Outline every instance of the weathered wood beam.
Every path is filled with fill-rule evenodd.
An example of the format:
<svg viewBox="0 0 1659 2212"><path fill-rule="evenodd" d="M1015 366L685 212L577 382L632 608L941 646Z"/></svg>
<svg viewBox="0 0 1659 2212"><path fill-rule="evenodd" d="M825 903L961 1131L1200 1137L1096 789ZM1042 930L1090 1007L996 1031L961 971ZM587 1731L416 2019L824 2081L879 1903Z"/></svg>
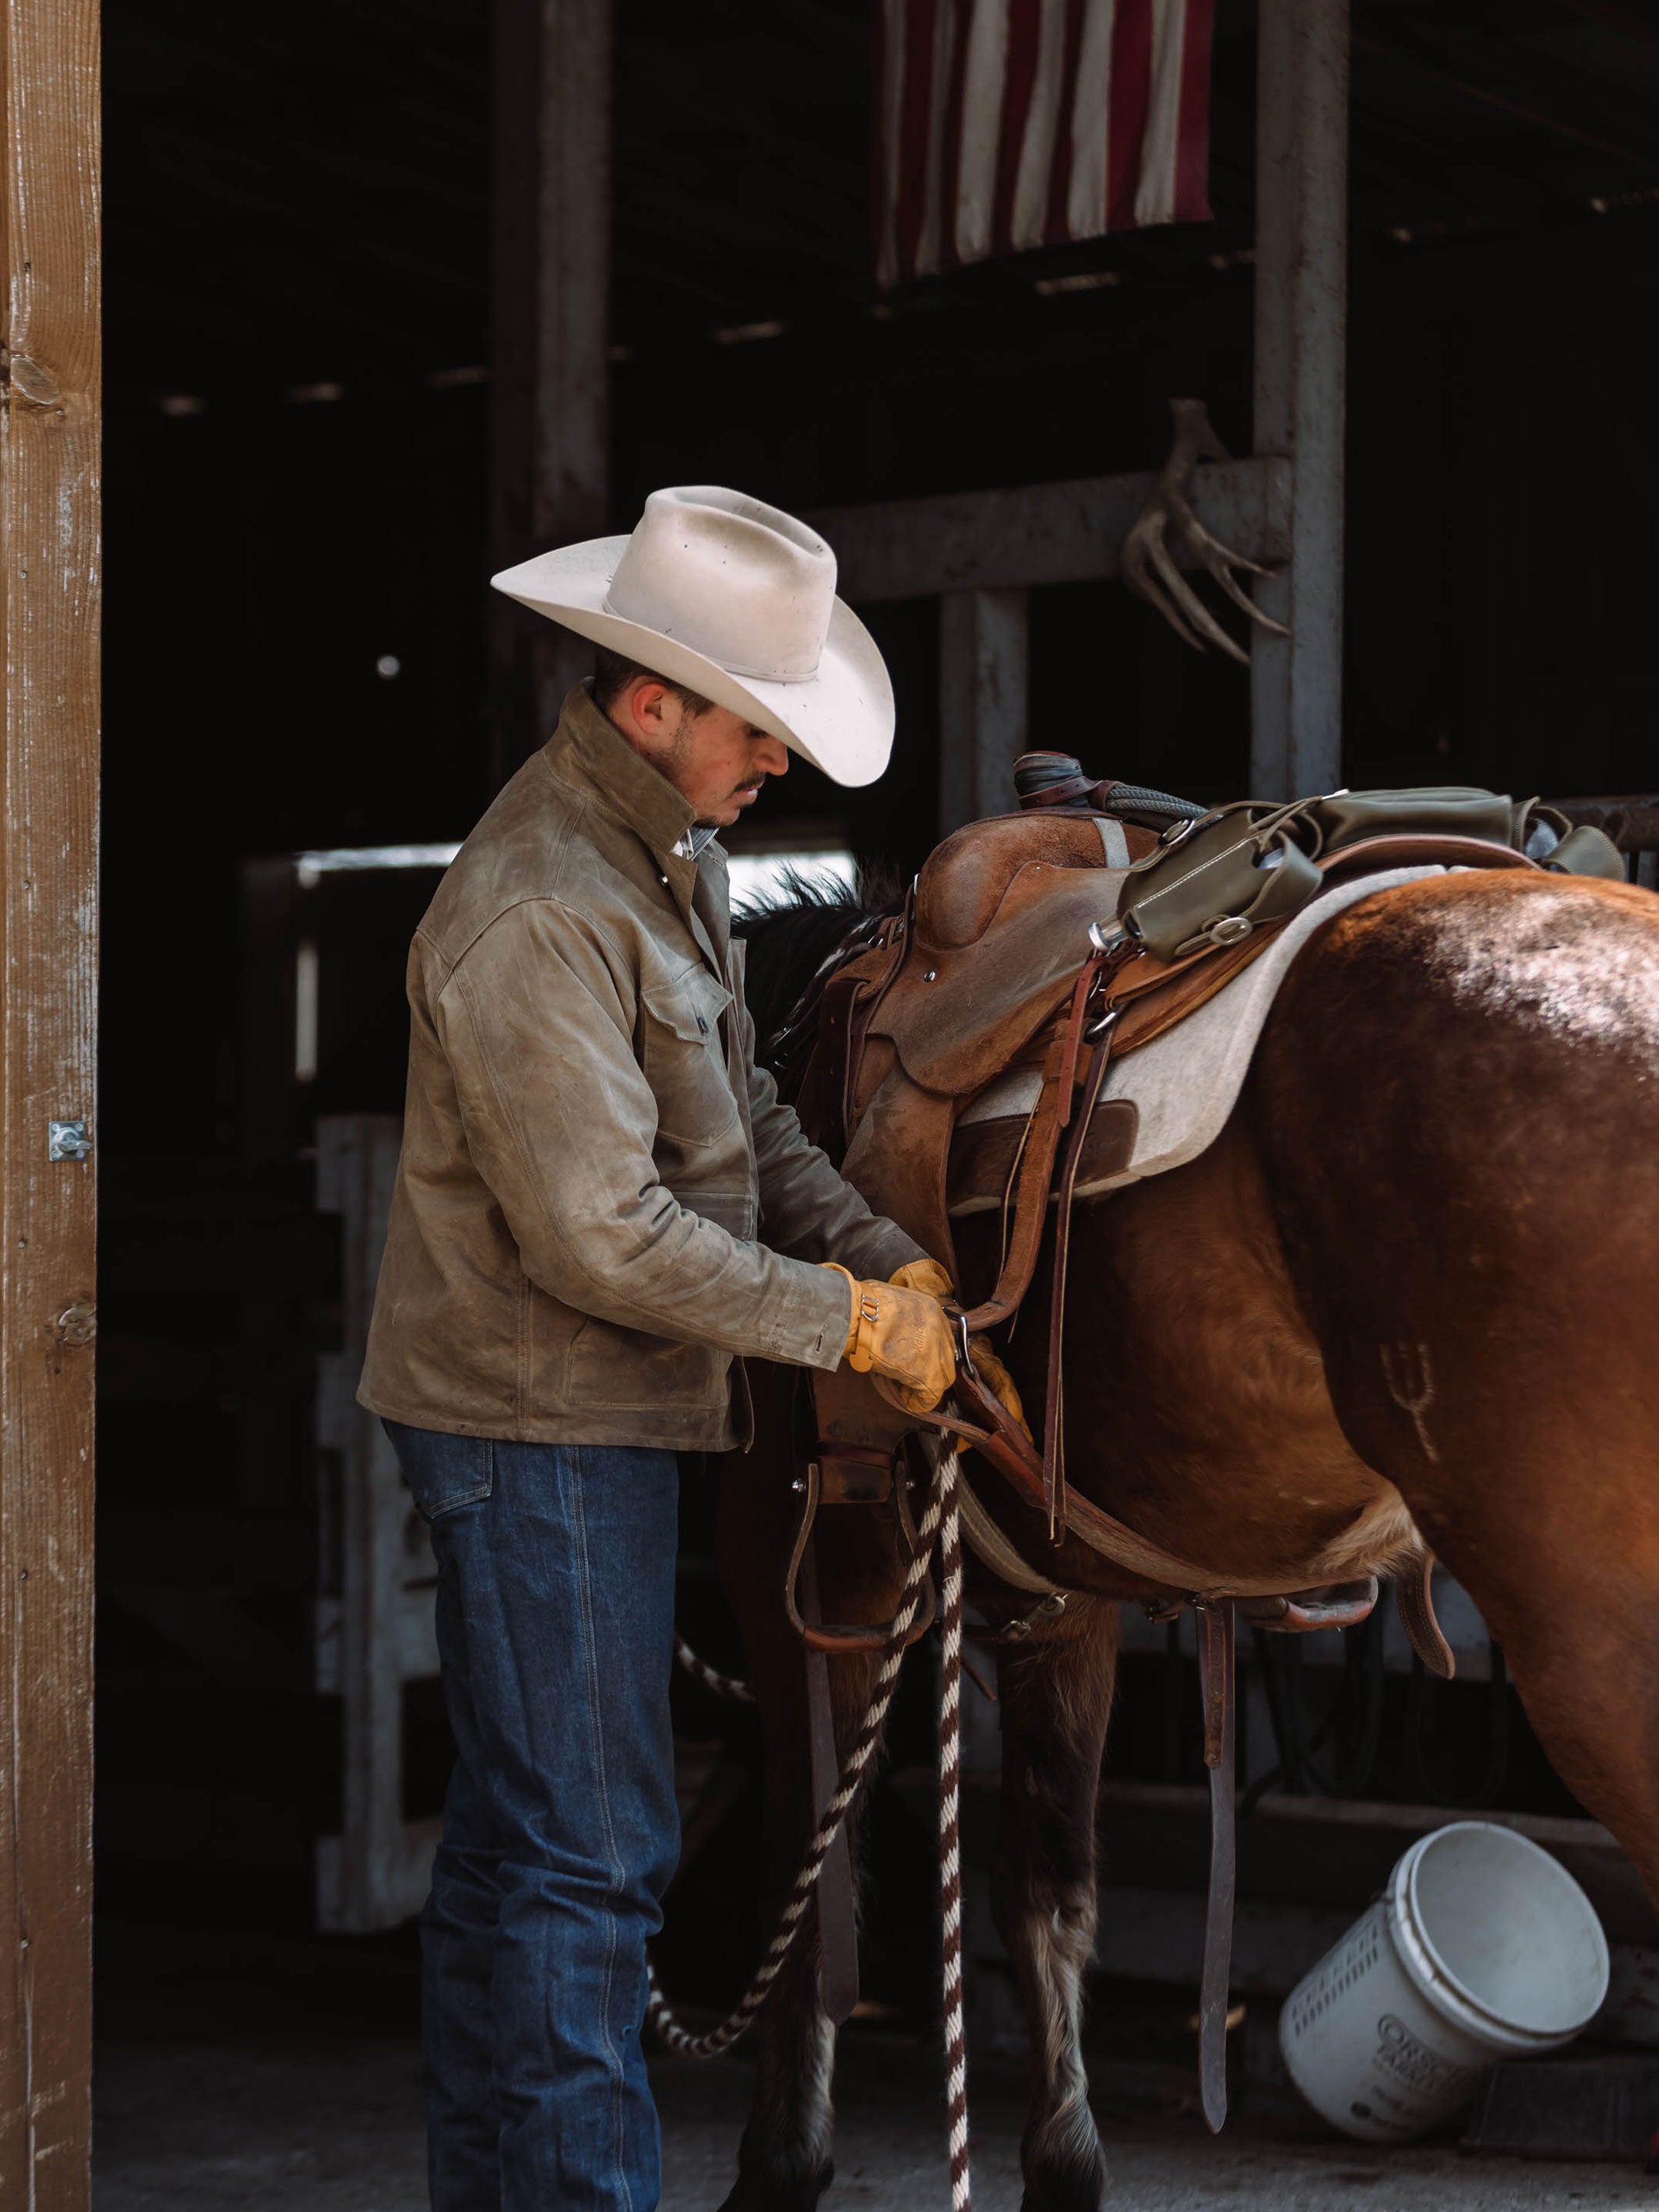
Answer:
<svg viewBox="0 0 1659 2212"><path fill-rule="evenodd" d="M96 0L0 0L0 91L5 121L0 180L0 257L5 297L0 375L0 2203L41 2212L84 2212L89 2196L94 1164L76 1140L52 1140L52 1123L80 1123L94 1143L100 566L99 14Z"/></svg>
<svg viewBox="0 0 1659 2212"><path fill-rule="evenodd" d="M957 591L999 592L1116 577L1122 540L1155 489L1157 473L1146 471L822 510L809 518L837 554L841 595L855 605L926 597ZM1286 461L1273 457L1200 467L1194 479L1193 503L1199 520L1232 549L1265 562L1283 560L1289 551L1291 472ZM1182 565L1193 566L1179 538L1172 538L1171 550Z"/></svg>
<svg viewBox="0 0 1659 2212"><path fill-rule="evenodd" d="M544 549L603 533L609 520L609 335L611 212L612 0L495 0L490 544L493 569L513 564ZM550 733L565 690L592 667L592 647L503 599L492 608L492 732L489 770L493 789Z"/></svg>
<svg viewBox="0 0 1659 2212"><path fill-rule="evenodd" d="M969 821L1017 810L1012 763L1028 746L1028 599L1024 591L972 589L947 591L940 599L939 834L942 837Z"/></svg>
<svg viewBox="0 0 1659 2212"><path fill-rule="evenodd" d="M1257 630L1251 643L1251 793L1267 799L1334 788L1341 781L1349 46L1348 0L1260 0L1258 46L1254 440L1257 453L1290 455L1290 562L1279 576L1255 585L1256 603L1292 630L1288 641Z"/></svg>

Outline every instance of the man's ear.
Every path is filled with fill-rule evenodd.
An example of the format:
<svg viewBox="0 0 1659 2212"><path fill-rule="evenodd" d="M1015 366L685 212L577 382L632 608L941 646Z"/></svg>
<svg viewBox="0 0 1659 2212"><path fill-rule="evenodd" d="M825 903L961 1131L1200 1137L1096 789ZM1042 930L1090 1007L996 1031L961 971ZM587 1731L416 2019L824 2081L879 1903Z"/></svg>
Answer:
<svg viewBox="0 0 1659 2212"><path fill-rule="evenodd" d="M668 685L653 678L640 678L630 687L626 699L629 713L641 734L647 738L666 738L672 735L679 720L678 696Z"/></svg>

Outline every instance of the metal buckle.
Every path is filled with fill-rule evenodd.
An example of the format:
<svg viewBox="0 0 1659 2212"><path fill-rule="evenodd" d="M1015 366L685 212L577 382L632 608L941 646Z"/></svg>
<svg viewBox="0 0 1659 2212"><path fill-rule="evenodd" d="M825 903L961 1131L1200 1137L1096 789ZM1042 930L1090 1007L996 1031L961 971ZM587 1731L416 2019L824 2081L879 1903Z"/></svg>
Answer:
<svg viewBox="0 0 1659 2212"><path fill-rule="evenodd" d="M947 1309L947 1316L956 1337L956 1357L959 1370L975 1381L978 1380L972 1359L966 1313L960 1310L952 1311Z"/></svg>
<svg viewBox="0 0 1659 2212"><path fill-rule="evenodd" d="M1254 924L1246 915L1231 915L1219 918L1207 926L1202 933L1212 944L1224 947L1243 941L1253 933Z"/></svg>

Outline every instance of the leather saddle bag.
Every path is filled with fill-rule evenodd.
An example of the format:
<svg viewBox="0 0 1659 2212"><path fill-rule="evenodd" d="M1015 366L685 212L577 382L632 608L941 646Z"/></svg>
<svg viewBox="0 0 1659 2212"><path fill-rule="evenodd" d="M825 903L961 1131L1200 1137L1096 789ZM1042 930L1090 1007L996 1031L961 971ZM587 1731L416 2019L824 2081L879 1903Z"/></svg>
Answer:
<svg viewBox="0 0 1659 2212"><path fill-rule="evenodd" d="M1597 830L1573 830L1553 810L1476 787L1443 787L1422 789L1338 793L1283 805L1243 800L1165 830L1156 852L1132 865L1120 896L1117 919L1130 935L1162 961L1180 961L1212 945L1237 945L1265 924L1283 920L1300 909L1322 887L1321 861L1355 844L1382 837L1457 838L1523 852L1553 871L1624 878L1624 864L1609 840Z"/></svg>

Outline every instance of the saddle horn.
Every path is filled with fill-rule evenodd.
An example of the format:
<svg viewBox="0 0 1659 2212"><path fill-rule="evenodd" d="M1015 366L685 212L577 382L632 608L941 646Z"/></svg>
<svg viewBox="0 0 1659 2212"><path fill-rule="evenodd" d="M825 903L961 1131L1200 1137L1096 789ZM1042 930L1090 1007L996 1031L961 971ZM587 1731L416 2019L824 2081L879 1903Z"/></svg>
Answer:
<svg viewBox="0 0 1659 2212"><path fill-rule="evenodd" d="M1039 750L1022 755L1013 767L1015 788L1022 810L1102 812L1160 831L1182 822L1201 819L1207 810L1196 803L1152 789L1109 779L1095 780L1086 776L1078 758L1056 751Z"/></svg>

